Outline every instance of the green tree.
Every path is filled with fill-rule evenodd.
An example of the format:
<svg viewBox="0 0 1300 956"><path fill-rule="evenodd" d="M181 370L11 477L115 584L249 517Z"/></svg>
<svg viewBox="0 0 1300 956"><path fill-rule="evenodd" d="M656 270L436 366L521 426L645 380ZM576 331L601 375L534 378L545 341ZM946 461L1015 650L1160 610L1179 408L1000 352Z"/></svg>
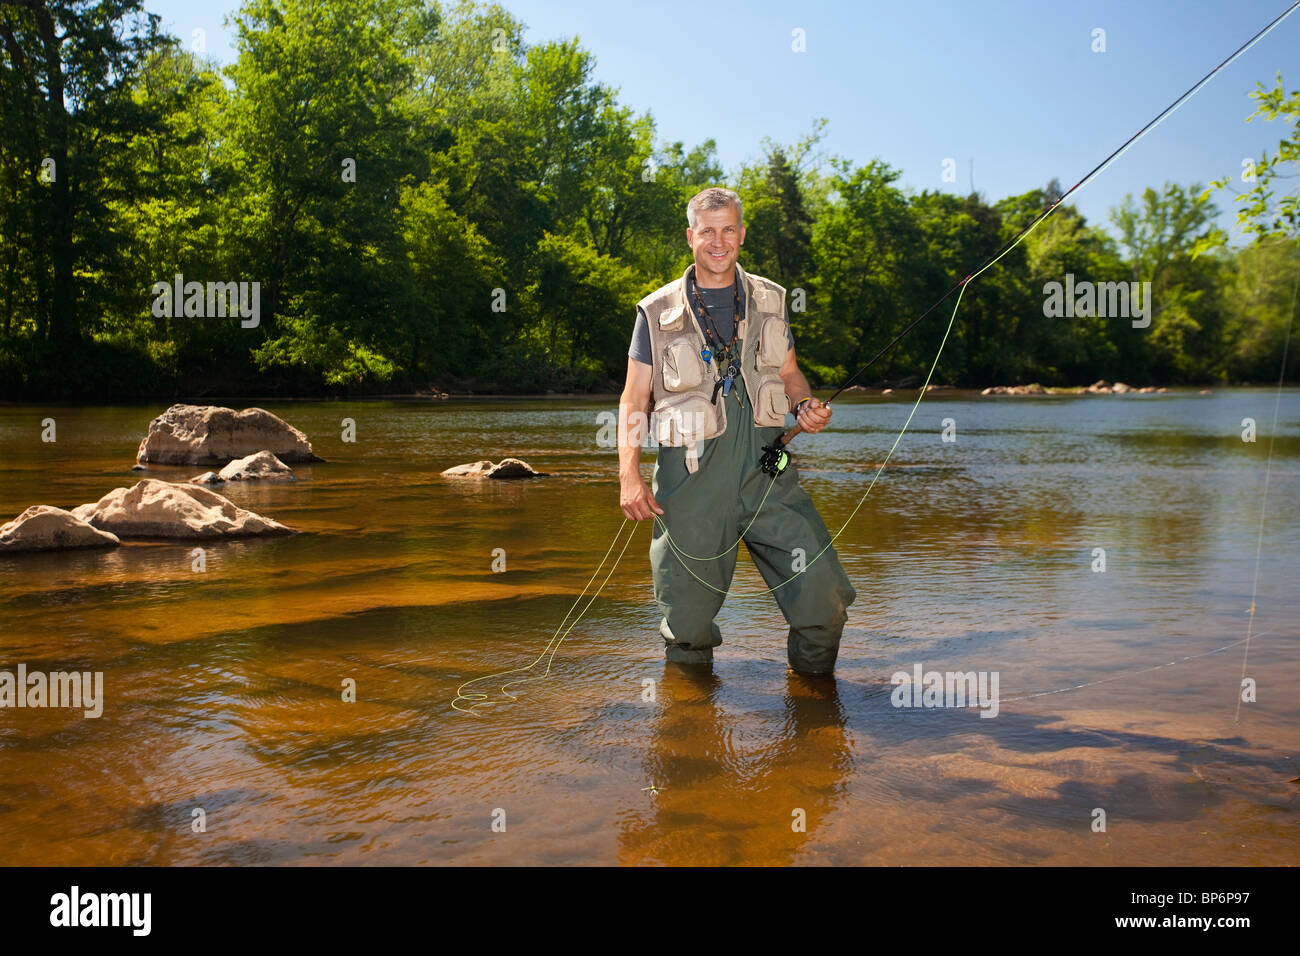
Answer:
<svg viewBox="0 0 1300 956"><path fill-rule="evenodd" d="M1111 281L1124 274L1125 269L1112 238L1102 230L1093 228L1073 205L1060 205L1028 233L1023 242L1025 253L1025 281L1030 301L1024 320L1022 380L1061 385L1117 376L1114 321L1094 315L1052 319L1042 314L1049 283L1064 283L1068 274L1082 280ZM1008 239L1057 202L1063 195L1058 181L1054 179L1046 187L1004 199L996 204L1003 216L1004 230Z"/></svg>
<svg viewBox="0 0 1300 956"><path fill-rule="evenodd" d="M740 188L745 207L747 232L745 252L753 270L789 287L806 285L811 278L812 257L812 218L804 204L798 172L791 164L782 148L774 146L765 163L749 177L741 176Z"/></svg>
<svg viewBox="0 0 1300 956"><path fill-rule="evenodd" d="M237 15L239 58L226 72L235 83L226 153L234 179L243 185L232 210L247 251L246 278L263 281L261 343L254 353L260 368L307 367L333 383L387 380L397 366L387 351L393 333L390 302L409 275L400 227L401 179L419 171L418 159L405 137L412 124L404 107L414 83L408 51L423 42L434 21L412 0L248 0Z"/></svg>
<svg viewBox="0 0 1300 956"><path fill-rule="evenodd" d="M86 280L102 268L106 250L100 241L108 195L128 184L112 181L122 171L118 159L132 137L148 129L148 115L139 110L129 93L145 61L169 41L158 31L158 16L145 13L140 0L104 0L91 4L69 0L0 0L0 88L4 97L2 137L4 166L13 168L6 176L4 235L14 241L24 238L31 244L25 257L11 252L4 264L11 288L30 294L38 336L66 345L82 338L83 311L95 312L98 303ZM10 294L6 309L6 331L19 297Z"/></svg>
<svg viewBox="0 0 1300 956"><path fill-rule="evenodd" d="M894 184L902 173L877 159L857 169L844 159L831 160L831 200L813 228L813 251L816 278L809 297L810 305L802 323L798 346L819 378L836 381L855 371L913 317L912 307L931 274L923 274L923 236L907 198Z"/></svg>
<svg viewBox="0 0 1300 956"><path fill-rule="evenodd" d="M1220 344L1221 323L1211 295L1218 273L1212 264L1191 262L1199 240L1208 235L1218 209L1207 199L1199 183L1186 188L1167 182L1160 193L1149 187L1143 192L1140 206L1130 194L1110 215L1120 233L1119 240L1133 282L1151 282L1151 326L1146 329L1118 329L1116 338L1122 370L1130 378L1169 380L1193 380L1209 376Z"/></svg>
<svg viewBox="0 0 1300 956"><path fill-rule="evenodd" d="M1275 154L1269 157L1267 150L1253 167L1254 187L1234 198L1242 205L1238 210L1237 221L1243 232L1259 239L1297 239L1300 235L1300 193L1292 188L1275 201L1274 190L1277 180L1295 178L1296 172L1283 172L1290 163L1293 170L1300 162L1300 89L1285 93L1281 74L1279 70L1275 87L1269 90L1261 83L1249 94L1259 105L1247 118L1247 123L1261 117L1271 122L1278 119L1291 123L1291 129L1285 133ZM1198 252L1222 244L1226 238L1219 230L1198 244ZM1231 181L1231 176L1210 182L1213 189L1226 189ZM1201 196L1207 200L1211 189L1207 189Z"/></svg>

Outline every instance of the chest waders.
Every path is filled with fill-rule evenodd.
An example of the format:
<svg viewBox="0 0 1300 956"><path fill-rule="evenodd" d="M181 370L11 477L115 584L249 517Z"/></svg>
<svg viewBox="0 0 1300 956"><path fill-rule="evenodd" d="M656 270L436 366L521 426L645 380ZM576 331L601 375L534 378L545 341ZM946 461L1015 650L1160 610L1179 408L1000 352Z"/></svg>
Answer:
<svg viewBox="0 0 1300 956"><path fill-rule="evenodd" d="M832 674L848 609L857 595L841 565L828 532L809 495L799 486L797 469L789 461L775 476L760 464L766 450L782 436L785 424L757 425L745 378L738 375L729 395L717 397L725 406L725 431L696 442L694 448L661 444L655 464L652 491L664 514L655 526L649 551L656 599L663 616L660 626L667 660L682 663L711 663L714 648L723 642L715 618L730 588L741 538L775 598L788 624L787 654L790 667L803 674ZM684 555L717 556L710 560L692 561ZM694 471L687 464L692 450L696 458Z"/></svg>

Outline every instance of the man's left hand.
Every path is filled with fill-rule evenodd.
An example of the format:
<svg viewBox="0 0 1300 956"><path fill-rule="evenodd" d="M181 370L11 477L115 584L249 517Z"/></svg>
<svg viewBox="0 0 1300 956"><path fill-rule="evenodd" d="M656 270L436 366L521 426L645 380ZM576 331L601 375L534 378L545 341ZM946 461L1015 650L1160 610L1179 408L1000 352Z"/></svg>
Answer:
<svg viewBox="0 0 1300 956"><path fill-rule="evenodd" d="M831 408L813 397L802 406L797 418L797 422L804 432L813 434L822 430L830 420L832 413Z"/></svg>

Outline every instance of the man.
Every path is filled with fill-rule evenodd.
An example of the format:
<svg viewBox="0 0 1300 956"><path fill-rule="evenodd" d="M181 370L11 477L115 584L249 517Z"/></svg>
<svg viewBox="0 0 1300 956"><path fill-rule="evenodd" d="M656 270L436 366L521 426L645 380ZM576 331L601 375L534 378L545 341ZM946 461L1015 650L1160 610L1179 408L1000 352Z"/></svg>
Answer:
<svg viewBox="0 0 1300 956"><path fill-rule="evenodd" d="M695 259L684 275L640 300L619 411L620 505L626 517L637 520L658 516L650 549L655 595L663 614L660 629L669 662L709 665L722 636L714 620L730 586L741 536L789 624L788 662L796 674L824 676L833 672L847 609L856 597L812 501L800 487L792 464L774 479L759 467L762 450L784 431L787 412L793 411L805 432L823 430L833 412L815 398L797 365L785 307L785 288L763 277L745 273L736 260L745 235L741 199L730 190L710 187L687 203L687 240ZM651 492L640 475L640 445L648 414L660 445Z"/></svg>

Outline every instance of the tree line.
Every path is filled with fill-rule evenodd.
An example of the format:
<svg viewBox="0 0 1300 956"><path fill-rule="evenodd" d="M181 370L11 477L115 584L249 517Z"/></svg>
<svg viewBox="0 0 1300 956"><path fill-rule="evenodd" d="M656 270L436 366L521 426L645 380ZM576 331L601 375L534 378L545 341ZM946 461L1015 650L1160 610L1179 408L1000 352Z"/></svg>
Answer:
<svg viewBox="0 0 1300 956"><path fill-rule="evenodd" d="M1002 200L899 188L900 171L877 157L864 163L820 153L824 120L793 145L764 141L761 159L726 172L711 140L691 146L659 139L652 116L621 105L576 37L525 45L522 23L500 5L422 0L247 0L233 17L238 57L225 69L166 33L139 0L0 0L0 396L108 401L146 396L371 394L429 389L517 392L617 390L621 385L637 299L686 268L684 203L706 185L727 185L743 196L748 234L740 262L788 287L800 364L814 384L836 385L905 325L1062 195L1057 181ZM1112 209L1108 230L1065 203L969 287L934 381L961 386L1022 383L1077 384L1103 377L1141 384L1261 381L1278 375L1300 263L1294 197L1273 195L1297 158L1300 91L1285 93L1279 73L1276 89L1256 89L1257 115L1282 122L1281 147L1254 165L1246 192L1233 176L1209 185L1164 183ZM1068 277L1081 281L1151 283L1151 323L1140 330L1122 316L1045 315L1045 288ZM256 319L207 314L155 289L188 283L256 283ZM931 362L947 320L937 313L871 371L869 383L915 379ZM1238 191L1245 243L1231 244L1215 225L1215 192Z"/></svg>

